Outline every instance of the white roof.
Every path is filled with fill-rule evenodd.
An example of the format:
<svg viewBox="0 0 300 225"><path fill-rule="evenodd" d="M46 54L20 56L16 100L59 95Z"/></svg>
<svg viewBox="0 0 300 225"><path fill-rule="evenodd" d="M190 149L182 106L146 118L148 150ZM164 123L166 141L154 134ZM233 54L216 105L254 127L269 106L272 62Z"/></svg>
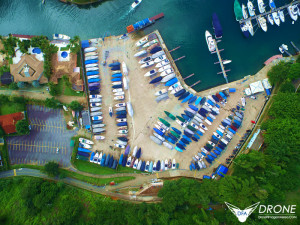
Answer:
<svg viewBox="0 0 300 225"><path fill-rule="evenodd" d="M262 83L265 89L271 89L272 87L269 82L268 79L269 78L264 78L266 79L262 80Z"/></svg>
<svg viewBox="0 0 300 225"><path fill-rule="evenodd" d="M264 91L264 88L261 81L258 81L250 84L250 88L253 95L254 94L259 93Z"/></svg>
<svg viewBox="0 0 300 225"><path fill-rule="evenodd" d="M245 90L245 94L248 96L252 94L250 88L246 88Z"/></svg>

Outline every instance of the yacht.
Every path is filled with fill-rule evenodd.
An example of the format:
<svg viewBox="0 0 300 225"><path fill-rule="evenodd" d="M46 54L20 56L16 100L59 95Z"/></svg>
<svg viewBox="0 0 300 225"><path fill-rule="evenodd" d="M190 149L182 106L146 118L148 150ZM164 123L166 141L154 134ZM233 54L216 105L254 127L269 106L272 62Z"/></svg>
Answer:
<svg viewBox="0 0 300 225"><path fill-rule="evenodd" d="M248 0L247 4L248 10L250 16L255 16L255 9L252 2L249 0Z"/></svg>
<svg viewBox="0 0 300 225"><path fill-rule="evenodd" d="M285 22L285 18L283 10L279 10L278 13L279 17L281 21L281 22Z"/></svg>
<svg viewBox="0 0 300 225"><path fill-rule="evenodd" d="M210 52L214 52L216 49L215 43L212 37L212 36L209 31L206 31L205 34L206 40L208 47L208 48Z"/></svg>
<svg viewBox="0 0 300 225"><path fill-rule="evenodd" d="M244 36L247 38L249 37L250 32L248 31L248 27L245 23L241 23L240 26L240 27L242 31Z"/></svg>
<svg viewBox="0 0 300 225"><path fill-rule="evenodd" d="M242 5L242 8L243 18L246 19L248 18L248 15L246 7L243 3Z"/></svg>
<svg viewBox="0 0 300 225"><path fill-rule="evenodd" d="M276 4L275 6L274 0L269 0L269 5L271 9L272 10L276 9Z"/></svg>
<svg viewBox="0 0 300 225"><path fill-rule="evenodd" d="M257 0L257 2L260 14L261 13L265 13L266 12L263 0Z"/></svg>
<svg viewBox="0 0 300 225"><path fill-rule="evenodd" d="M53 39L56 40L70 40L71 38L69 36L62 34L53 34Z"/></svg>
<svg viewBox="0 0 300 225"><path fill-rule="evenodd" d="M143 1L141 0L136 0L132 3L131 8L134 9Z"/></svg>
<svg viewBox="0 0 300 225"><path fill-rule="evenodd" d="M274 21L270 13L269 15L268 13L267 18L268 20L271 25L274 25Z"/></svg>
<svg viewBox="0 0 300 225"><path fill-rule="evenodd" d="M279 47L279 50L282 54L286 51L285 50L287 51L288 50L288 46L284 44L283 44Z"/></svg>
<svg viewBox="0 0 300 225"><path fill-rule="evenodd" d="M295 5L291 5L293 6L288 6L288 12L290 16L292 19L292 20L296 21L298 18L298 9L296 8L299 8Z"/></svg>
<svg viewBox="0 0 300 225"><path fill-rule="evenodd" d="M275 11L273 12L272 13L272 17L274 21L277 26L280 26L280 19L277 12Z"/></svg>
<svg viewBox="0 0 300 225"><path fill-rule="evenodd" d="M260 25L260 26L264 32L267 32L267 26L266 19L264 17L260 16L258 17L258 21Z"/></svg>
<svg viewBox="0 0 300 225"><path fill-rule="evenodd" d="M246 21L246 25L248 28L248 30L252 37L253 35L254 37L254 32L252 23L250 19Z"/></svg>

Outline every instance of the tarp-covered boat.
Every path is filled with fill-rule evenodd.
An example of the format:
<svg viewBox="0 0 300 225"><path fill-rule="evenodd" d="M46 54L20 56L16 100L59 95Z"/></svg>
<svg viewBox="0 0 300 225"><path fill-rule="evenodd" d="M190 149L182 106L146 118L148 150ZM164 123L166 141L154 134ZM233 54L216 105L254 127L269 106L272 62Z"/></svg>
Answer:
<svg viewBox="0 0 300 225"><path fill-rule="evenodd" d="M219 19L216 13L213 13L212 18L212 22L214 30L215 36L217 39L222 38L223 32L222 27L220 23Z"/></svg>

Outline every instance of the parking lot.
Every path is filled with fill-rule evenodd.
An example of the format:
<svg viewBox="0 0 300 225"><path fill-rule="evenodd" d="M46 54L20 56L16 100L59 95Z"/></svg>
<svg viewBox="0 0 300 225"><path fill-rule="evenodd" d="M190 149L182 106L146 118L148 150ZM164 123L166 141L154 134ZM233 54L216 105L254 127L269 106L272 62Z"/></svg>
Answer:
<svg viewBox="0 0 300 225"><path fill-rule="evenodd" d="M72 152L72 147L70 147L70 138L77 133L74 131L67 130L63 115L63 111L58 109L52 109L36 105L28 105L27 108L28 118L31 130L29 135L14 137L8 137L7 142L11 164L35 164L42 165L50 161L57 161L61 166L66 167L70 166L70 159Z"/></svg>

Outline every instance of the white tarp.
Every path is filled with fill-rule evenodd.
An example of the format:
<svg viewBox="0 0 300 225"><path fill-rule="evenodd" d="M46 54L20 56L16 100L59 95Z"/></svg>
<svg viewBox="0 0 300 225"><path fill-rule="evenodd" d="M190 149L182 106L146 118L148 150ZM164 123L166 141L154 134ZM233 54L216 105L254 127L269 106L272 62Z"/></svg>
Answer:
<svg viewBox="0 0 300 225"><path fill-rule="evenodd" d="M252 94L250 88L246 88L245 90L245 94L248 96Z"/></svg>
<svg viewBox="0 0 300 225"><path fill-rule="evenodd" d="M264 91L264 88L261 81L258 81L250 84L250 88L253 95L254 94L259 93Z"/></svg>
<svg viewBox="0 0 300 225"><path fill-rule="evenodd" d="M268 80L268 78L264 78L266 79L262 80L263 87L266 89L271 89L272 87Z"/></svg>

